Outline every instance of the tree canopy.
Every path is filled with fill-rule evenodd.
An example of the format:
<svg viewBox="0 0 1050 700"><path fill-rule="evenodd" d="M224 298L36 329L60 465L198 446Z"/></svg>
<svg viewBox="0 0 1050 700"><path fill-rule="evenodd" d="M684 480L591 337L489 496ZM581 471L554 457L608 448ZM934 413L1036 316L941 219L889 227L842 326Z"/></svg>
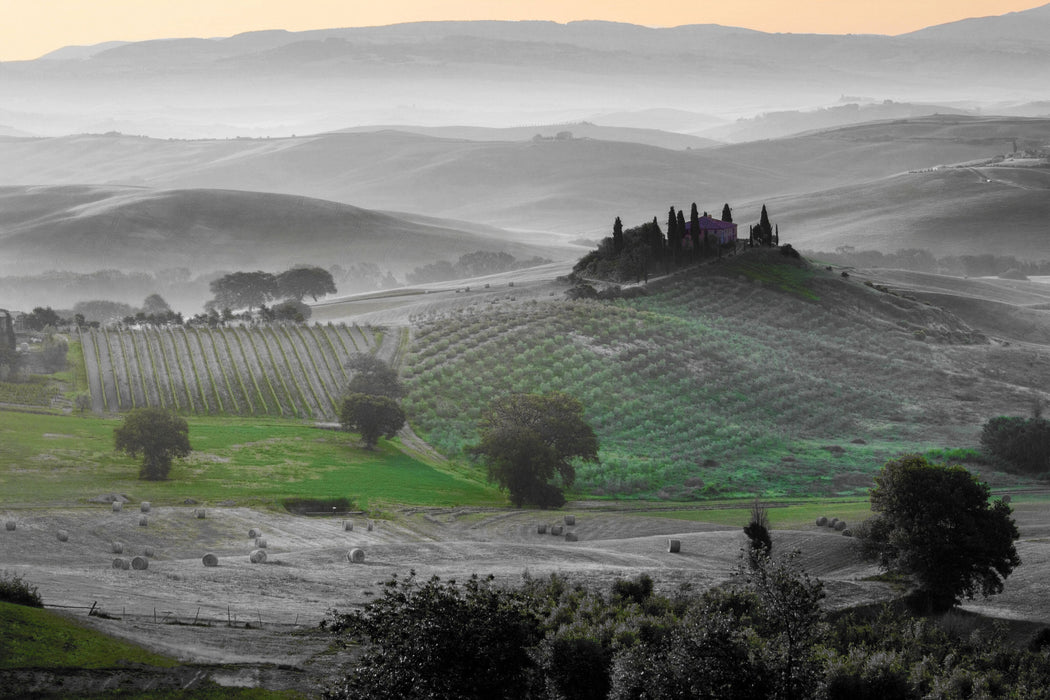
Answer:
<svg viewBox="0 0 1050 700"><path fill-rule="evenodd" d="M211 282L210 289L214 297L211 303L214 307L219 308L241 309L246 308L250 310L276 298L278 294L277 279L273 274L261 271L254 272L236 272L225 275Z"/></svg>
<svg viewBox="0 0 1050 700"><path fill-rule="evenodd" d="M598 441L593 430L583 417L583 405L575 398L558 391L544 394L510 394L498 398L490 405L479 426L480 442L469 451L486 462L490 479L506 490L514 505L532 504L544 507L564 505L563 489L550 482L557 477L563 487L571 486L575 479L574 460L598 461Z"/></svg>
<svg viewBox="0 0 1050 700"><path fill-rule="evenodd" d="M1008 505L1000 499L990 503L990 489L961 466L948 466L930 463L921 455L906 455L885 465L875 478L875 487L871 493L871 506L876 515L865 523L860 531L864 551L886 569L911 576L919 587L912 599L926 610L946 609L959 603L962 596L972 599L978 593L987 596L1002 592L1005 578L1021 563L1013 543L1019 536Z"/></svg>
<svg viewBox="0 0 1050 700"><path fill-rule="evenodd" d="M991 419L983 426L980 441L982 448L988 455L1004 461L1011 468L1018 471L1037 474L1050 470L1050 422L1039 414L1028 418L1017 416L999 416Z"/></svg>
<svg viewBox="0 0 1050 700"><path fill-rule="evenodd" d="M321 296L337 292L331 272L319 267L295 267L279 274L276 278L278 295L282 298L289 298L301 302L305 296L309 296L315 301Z"/></svg>
<svg viewBox="0 0 1050 700"><path fill-rule="evenodd" d="M398 378L397 373L389 364L374 355L368 354L358 354L351 357L345 366L354 373L349 382L347 389L348 393L358 393L381 396L385 396L392 399L401 399L405 394L404 387Z"/></svg>
<svg viewBox="0 0 1050 700"><path fill-rule="evenodd" d="M379 437L393 438L405 423L405 414L396 401L387 396L358 393L350 393L343 401L340 413L340 423L345 431L355 430L360 433L363 445L368 449L374 448L378 442Z"/></svg>
<svg viewBox="0 0 1050 700"><path fill-rule="evenodd" d="M126 453L133 457L138 457L141 453L143 460L139 475L140 479L153 480L163 480L167 478L174 457L187 457L192 450L189 440L189 428L185 419L165 409L159 408L140 408L128 413L122 424L114 430L115 449Z"/></svg>

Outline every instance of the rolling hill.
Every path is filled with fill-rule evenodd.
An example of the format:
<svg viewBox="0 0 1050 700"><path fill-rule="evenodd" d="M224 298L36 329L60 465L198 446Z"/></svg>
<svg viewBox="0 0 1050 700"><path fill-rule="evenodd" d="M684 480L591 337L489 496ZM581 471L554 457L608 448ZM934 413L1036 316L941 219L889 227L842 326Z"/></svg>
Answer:
<svg viewBox="0 0 1050 700"><path fill-rule="evenodd" d="M870 181L945 164L988 159L1018 146L1050 142L1050 120L944 115L855 125L786 138L693 150L673 150L634 143L578 138L561 140L473 141L399 132L333 133L286 139L178 141L114 135L88 135L48 139L0 138L0 185L120 184L165 189L236 189L310 197L368 208L471 221L504 228L561 233L573 237L607 235L611 220L618 215L629 225L665 216L668 206L687 207L695 200L700 208L718 212L725 201L734 206L737 222L756 221L762 201L778 196L807 194L850 185L866 187ZM804 207L797 208L790 219L779 217L789 232L811 227ZM920 192L892 201L896 210L925 206ZM903 240L886 244L892 249L914 245Z"/></svg>

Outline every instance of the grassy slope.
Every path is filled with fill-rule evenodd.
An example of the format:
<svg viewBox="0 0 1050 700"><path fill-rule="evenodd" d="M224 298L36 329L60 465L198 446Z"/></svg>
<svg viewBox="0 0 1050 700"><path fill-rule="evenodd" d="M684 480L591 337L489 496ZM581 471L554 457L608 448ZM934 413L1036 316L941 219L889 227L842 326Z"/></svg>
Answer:
<svg viewBox="0 0 1050 700"><path fill-rule="evenodd" d="M870 475L887 460L908 451L975 446L981 421L1000 412L1025 410L1029 388L982 371L981 359L991 348L947 314L917 302L882 293L823 270L787 265L775 257L746 256L650 284L648 297L615 303L555 301L440 318L420 329L405 368L410 394L405 403L416 429L440 449L453 454L476 438L474 426L488 400L503 392L563 390L581 399L601 441L601 464L578 469L578 486L594 494L696 498L761 493L767 496L861 494L870 484Z"/></svg>
<svg viewBox="0 0 1050 700"><path fill-rule="evenodd" d="M503 502L496 492L467 471L436 467L402 453L396 444L383 442L375 453L357 448L355 436L284 421L205 418L190 418L190 439L195 451L187 460L176 460L168 482L138 481L138 461L113 452L113 430L119 421L86 417L43 415L4 411L0 416L0 502L8 504L68 504L110 492L127 493L138 499L164 503L181 503L186 497L212 503L224 500L261 504L273 503L290 496L321 498L346 496L362 507L380 502L428 505L487 504Z"/></svg>

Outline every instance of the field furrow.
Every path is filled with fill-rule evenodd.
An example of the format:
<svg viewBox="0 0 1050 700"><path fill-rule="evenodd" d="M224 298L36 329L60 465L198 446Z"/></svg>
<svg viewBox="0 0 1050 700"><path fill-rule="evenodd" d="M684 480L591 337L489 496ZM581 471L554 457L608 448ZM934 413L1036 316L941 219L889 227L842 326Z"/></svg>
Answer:
<svg viewBox="0 0 1050 700"><path fill-rule="evenodd" d="M348 370L346 368L346 364L350 356L346 351L345 345L337 338L333 341L333 335L335 335L335 331L329 323L328 326L315 326L311 329L317 333L324 343L329 347L331 355L338 366L341 374L341 386L345 387L350 378Z"/></svg>
<svg viewBox="0 0 1050 700"><path fill-rule="evenodd" d="M242 328L231 329L231 335L247 366L259 393L263 404L267 406L267 411L286 417L295 415L283 393L279 396L275 387L281 387L274 377L274 371L271 362L265 362L256 345L253 338L254 334Z"/></svg>
<svg viewBox="0 0 1050 700"><path fill-rule="evenodd" d="M182 406L179 400L168 359L164 351L159 329L154 328L147 330L144 337L147 349L156 372L158 392L164 397L163 403L177 411L181 410Z"/></svg>
<svg viewBox="0 0 1050 700"><path fill-rule="evenodd" d="M322 375L325 387L330 396L336 397L340 395L345 384L345 377L340 371L338 360L317 327L302 326L296 328L306 345L318 370Z"/></svg>
<svg viewBox="0 0 1050 700"><path fill-rule="evenodd" d="M94 330L81 331L81 345L83 350L90 394L92 399L92 410L96 413L102 413L106 407L102 377L102 373Z"/></svg>
<svg viewBox="0 0 1050 700"><path fill-rule="evenodd" d="M205 390L209 392L210 405L220 413L225 413L224 388L217 382L215 373L199 329L193 327L191 332L187 331L190 349L194 354L194 360L205 386Z"/></svg>
<svg viewBox="0 0 1050 700"><path fill-rule="evenodd" d="M278 329L271 326L269 329L286 362L292 382L301 396L308 409L308 415L316 417L324 416L324 406L319 397L313 382L297 347L289 335L286 327L282 324Z"/></svg>
<svg viewBox="0 0 1050 700"><path fill-rule="evenodd" d="M159 388L156 370L149 352L146 340L146 332L141 329L128 333L132 352L134 354L142 382L143 392L145 396L145 406L164 407L164 398Z"/></svg>
<svg viewBox="0 0 1050 700"><path fill-rule="evenodd" d="M338 410L332 393L329 388L333 382L329 374L326 370L322 357L318 355L316 345L313 341L311 336L304 337L298 326L290 327L286 325L282 328L291 345L302 367L306 378L311 386L311 390L321 409L324 418L333 420Z"/></svg>
<svg viewBox="0 0 1050 700"><path fill-rule="evenodd" d="M239 396L234 386L230 381L224 366L224 361L220 354L220 348L216 346L212 328L197 329L196 337L199 343L219 400L220 408L223 412L241 415L246 408L246 403L243 395ZM230 364L228 356L225 360L226 367ZM221 347L222 355L225 355L225 349Z"/></svg>
<svg viewBox="0 0 1050 700"><path fill-rule="evenodd" d="M210 402L205 386L206 378L202 378L203 371L200 367L200 358L194 355L187 332L184 328L173 330L173 337L175 341L180 364L184 369L188 381L192 381L193 393L192 391L193 401L198 412L208 413L213 412L212 407L214 403Z"/></svg>
<svg viewBox="0 0 1050 700"><path fill-rule="evenodd" d="M254 344L257 338L260 349L264 349L273 375L281 387L293 414L298 417L310 416L313 412L295 382L291 372L291 368L288 361L271 329L261 327L257 333L250 336Z"/></svg>
<svg viewBox="0 0 1050 700"><path fill-rule="evenodd" d="M235 352L234 347L230 342L225 329L220 327L212 333L214 342L217 348L221 345L222 351L227 359L229 369L228 373L233 375L249 415L263 415L267 413L265 404L259 404L258 388L242 354Z"/></svg>
<svg viewBox="0 0 1050 700"><path fill-rule="evenodd" d="M107 330L103 330L103 335L110 360L116 399L114 410L127 410L134 407L131 389L128 380L128 372L127 365L119 338L119 332L112 333Z"/></svg>
<svg viewBox="0 0 1050 700"><path fill-rule="evenodd" d="M185 409L191 412L196 412L201 405L201 401L197 393L197 389L192 368L187 368L183 362L184 352L177 333L172 327L164 331L158 333L158 339L161 343L166 361L171 371L171 375L182 397L180 401Z"/></svg>

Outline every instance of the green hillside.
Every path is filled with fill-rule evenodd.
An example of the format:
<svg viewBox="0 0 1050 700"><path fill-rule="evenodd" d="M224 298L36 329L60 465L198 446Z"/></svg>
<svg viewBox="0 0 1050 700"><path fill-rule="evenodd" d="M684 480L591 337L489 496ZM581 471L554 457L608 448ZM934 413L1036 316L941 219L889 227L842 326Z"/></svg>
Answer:
<svg viewBox="0 0 1050 700"><path fill-rule="evenodd" d="M852 494L868 488L871 474L888 459L906 451L975 446L985 417L1027 406L1025 380L976 371L974 365L1004 362L993 353L1008 353L937 308L877 290L818 267L791 262L771 251L755 251L732 261L693 269L647 285L648 295L630 300L533 302L434 318L419 329L402 371L411 390L405 404L415 429L439 449L455 455L476 438L475 425L488 401L503 392L563 390L581 399L601 441L601 464L578 468L578 488L592 494L693 499L722 495Z"/></svg>

